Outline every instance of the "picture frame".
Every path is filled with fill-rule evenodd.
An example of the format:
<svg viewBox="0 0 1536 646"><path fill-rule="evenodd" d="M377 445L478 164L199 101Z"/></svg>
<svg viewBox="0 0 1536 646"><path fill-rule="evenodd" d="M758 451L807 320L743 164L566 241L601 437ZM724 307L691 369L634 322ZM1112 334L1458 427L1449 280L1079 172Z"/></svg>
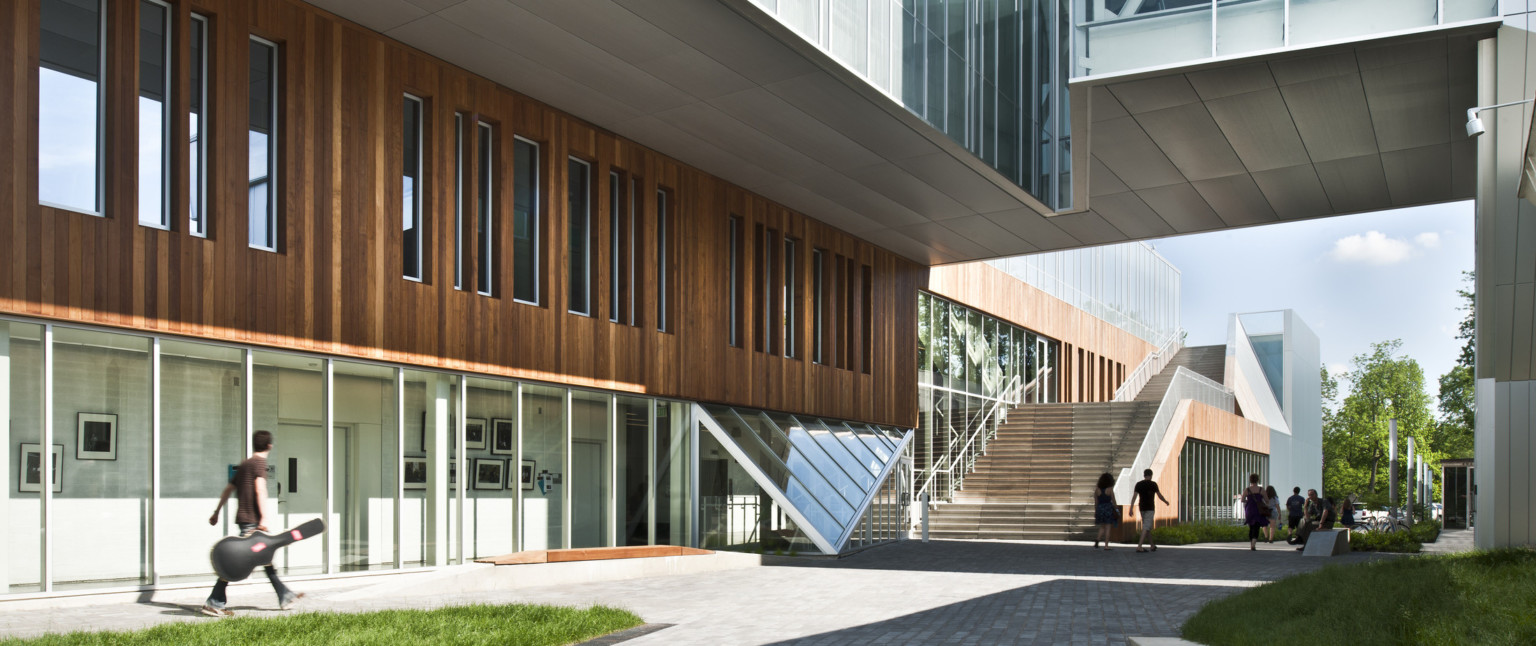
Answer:
<svg viewBox="0 0 1536 646"><path fill-rule="evenodd" d="M37 443L21 443L19 452L18 491L23 493L32 492L41 493L42 445ZM64 444L53 444L50 453L53 461L52 482L52 493L62 493L62 472Z"/></svg>
<svg viewBox="0 0 1536 646"><path fill-rule="evenodd" d="M473 460L474 468L474 477L473 484L475 490L500 490L504 488L506 461L498 459L477 458Z"/></svg>
<svg viewBox="0 0 1536 646"><path fill-rule="evenodd" d="M516 455L517 449L515 420L507 419L492 419L491 429L490 448L493 455Z"/></svg>
<svg viewBox="0 0 1536 646"><path fill-rule="evenodd" d="M536 470L536 461L531 459L525 459L521 461L520 474L521 490L532 490L534 487L534 482Z"/></svg>
<svg viewBox="0 0 1536 646"><path fill-rule="evenodd" d="M405 490L427 490L428 463L426 458L405 457L402 475L403 486Z"/></svg>
<svg viewBox="0 0 1536 646"><path fill-rule="evenodd" d="M465 423L465 435L466 441L465 446L466 450L485 450L488 446L488 439L487 437L488 425L486 420L482 418L466 418Z"/></svg>
<svg viewBox="0 0 1536 646"><path fill-rule="evenodd" d="M118 416L114 414L92 413L77 413L77 431L76 460L117 460L118 423Z"/></svg>

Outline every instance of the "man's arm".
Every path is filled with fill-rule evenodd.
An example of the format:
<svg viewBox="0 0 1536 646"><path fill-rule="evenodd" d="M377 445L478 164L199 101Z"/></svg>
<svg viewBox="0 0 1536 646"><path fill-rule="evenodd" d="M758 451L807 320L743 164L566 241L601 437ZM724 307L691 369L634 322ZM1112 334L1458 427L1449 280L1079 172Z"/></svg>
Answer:
<svg viewBox="0 0 1536 646"><path fill-rule="evenodd" d="M1139 493L1139 492L1133 490L1133 494L1129 504L1132 508L1136 508L1136 503Z"/></svg>
<svg viewBox="0 0 1536 646"><path fill-rule="evenodd" d="M234 484L227 484L220 496L218 504L215 510L209 519L210 525L216 525L218 517L220 512L227 502L228 498L234 493L235 489Z"/></svg>
<svg viewBox="0 0 1536 646"><path fill-rule="evenodd" d="M1172 504L1163 496L1159 490L1157 493L1158 498L1166 505Z"/></svg>
<svg viewBox="0 0 1536 646"><path fill-rule="evenodd" d="M269 531L264 522L267 515L267 509L268 497L265 476L257 476L254 481L255 492L256 494L257 529L263 531Z"/></svg>

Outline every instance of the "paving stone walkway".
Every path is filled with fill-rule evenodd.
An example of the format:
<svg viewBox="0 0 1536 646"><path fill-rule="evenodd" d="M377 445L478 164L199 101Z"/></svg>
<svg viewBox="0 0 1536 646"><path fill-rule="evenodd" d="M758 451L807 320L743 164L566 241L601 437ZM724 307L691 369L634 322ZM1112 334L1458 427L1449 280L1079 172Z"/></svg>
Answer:
<svg viewBox="0 0 1536 646"><path fill-rule="evenodd" d="M349 612L402 607L425 608L472 603L530 602L580 606L602 604L630 609L650 623L674 625L624 643L639 646L650 644L1123 644L1130 635L1177 636L1179 625L1206 602L1264 582L1331 564L1392 557L1357 553L1330 559L1306 558L1279 542L1250 553L1246 545L1165 547L1154 553L1136 553L1133 546L1118 546L1111 552L1093 550L1085 543L964 541L906 541L835 560L781 558L766 566L679 576L540 587L493 593L415 596L407 589L388 596L356 594L357 587L314 590L299 610ZM0 605L0 638L79 629L130 629L171 621L217 621L193 614L206 591L159 592L151 602L16 610ZM269 588L232 588L231 607L245 616L274 616Z"/></svg>

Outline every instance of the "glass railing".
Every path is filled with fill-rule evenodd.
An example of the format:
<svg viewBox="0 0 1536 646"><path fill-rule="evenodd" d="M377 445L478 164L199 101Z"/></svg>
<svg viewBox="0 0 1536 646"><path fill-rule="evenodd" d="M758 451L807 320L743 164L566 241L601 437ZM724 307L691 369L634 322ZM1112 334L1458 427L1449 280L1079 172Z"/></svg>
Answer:
<svg viewBox="0 0 1536 646"><path fill-rule="evenodd" d="M1133 478L1130 474L1138 474L1150 467L1169 429L1174 414L1182 400L1193 400L1216 408L1228 413L1233 413L1235 409L1235 398L1231 390L1212 380L1182 366L1178 366L1132 465L1122 470L1116 482L1116 495L1119 500L1130 500L1132 486L1140 478Z"/></svg>
<svg viewBox="0 0 1536 646"><path fill-rule="evenodd" d="M1370 36L1491 18L1498 15L1498 0L1075 0L1073 13L1076 29L1074 77L1094 76L1284 48L1357 39Z"/></svg>

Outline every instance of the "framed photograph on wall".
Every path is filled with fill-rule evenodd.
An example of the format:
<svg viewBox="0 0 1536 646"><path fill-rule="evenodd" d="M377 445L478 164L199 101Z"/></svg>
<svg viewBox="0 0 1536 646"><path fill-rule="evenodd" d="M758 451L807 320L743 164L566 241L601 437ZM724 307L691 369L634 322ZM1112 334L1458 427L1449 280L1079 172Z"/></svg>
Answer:
<svg viewBox="0 0 1536 646"><path fill-rule="evenodd" d="M499 490L504 488L504 479L505 461L498 459L475 458L473 462L474 466L474 479L473 484L475 489Z"/></svg>
<svg viewBox="0 0 1536 646"><path fill-rule="evenodd" d="M41 444L31 443L22 443L20 447L20 460L18 492L41 492L42 473L42 451ZM52 492L59 494L62 490L62 475L61 471L64 446L59 444L54 444L51 451L52 467Z"/></svg>
<svg viewBox="0 0 1536 646"><path fill-rule="evenodd" d="M491 453L499 455L515 455L517 450L516 441L516 425L514 420L506 419L493 419L490 443Z"/></svg>
<svg viewBox="0 0 1536 646"><path fill-rule="evenodd" d="M536 460L526 459L521 461L520 476L521 488L524 490L532 490L534 487L534 481L536 470Z"/></svg>
<svg viewBox="0 0 1536 646"><path fill-rule="evenodd" d="M485 419L467 418L465 424L466 450L482 450L486 449L488 445L487 432L487 423Z"/></svg>
<svg viewBox="0 0 1536 646"><path fill-rule="evenodd" d="M423 490L427 488L427 480L428 466L426 458L404 457L403 484L405 490Z"/></svg>
<svg viewBox="0 0 1536 646"><path fill-rule="evenodd" d="M79 413L77 417L77 460L115 460L117 451L117 414Z"/></svg>

